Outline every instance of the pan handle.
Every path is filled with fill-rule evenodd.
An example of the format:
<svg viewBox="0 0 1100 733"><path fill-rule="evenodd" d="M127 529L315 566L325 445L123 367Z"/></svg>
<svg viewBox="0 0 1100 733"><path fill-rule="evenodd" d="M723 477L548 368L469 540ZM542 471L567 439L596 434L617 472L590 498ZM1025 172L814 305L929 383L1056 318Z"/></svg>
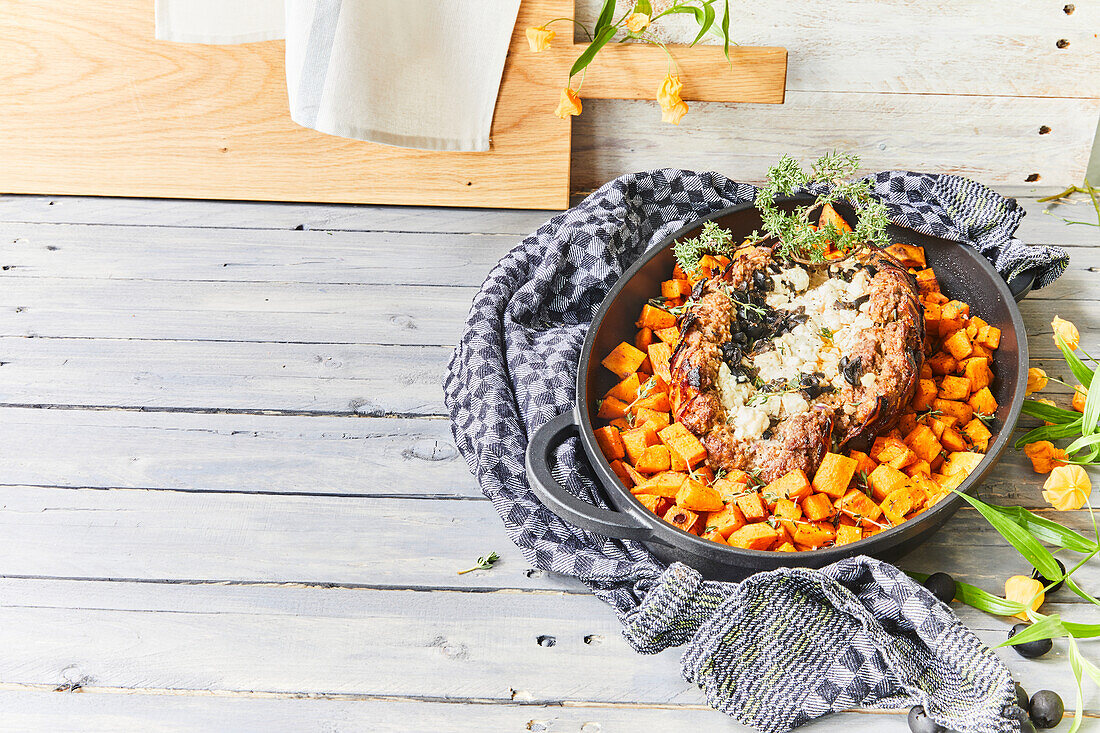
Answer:
<svg viewBox="0 0 1100 733"><path fill-rule="evenodd" d="M1007 283L1014 300L1018 303L1025 298L1033 288L1037 277L1038 270L1027 270L1014 277Z"/></svg>
<svg viewBox="0 0 1100 733"><path fill-rule="evenodd" d="M561 518L584 529L610 538L653 541L651 528L641 524L630 514L600 508L579 499L558 483L550 469L553 451L569 433L579 430L573 418L572 411L567 411L549 421L536 430L529 442L525 458L526 472L531 488L545 506Z"/></svg>

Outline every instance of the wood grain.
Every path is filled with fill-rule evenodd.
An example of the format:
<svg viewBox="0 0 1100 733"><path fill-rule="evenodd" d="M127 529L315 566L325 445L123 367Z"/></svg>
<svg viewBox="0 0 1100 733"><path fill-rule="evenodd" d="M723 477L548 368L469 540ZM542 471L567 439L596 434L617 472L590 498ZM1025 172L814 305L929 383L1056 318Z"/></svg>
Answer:
<svg viewBox="0 0 1100 733"><path fill-rule="evenodd" d="M404 149L329 136L295 125L288 115L281 42L220 46L158 42L153 39L153 12L150 0L105 3L51 1L30 3L5 2L0 27L0 57L10 61L0 68L0 100L6 111L0 118L0 191L205 198L336 201L562 208L568 203L570 125L549 113L557 105L558 87L524 70L525 28L536 20L570 14L572 0L525 0L521 7L498 98L490 153L443 153Z"/></svg>

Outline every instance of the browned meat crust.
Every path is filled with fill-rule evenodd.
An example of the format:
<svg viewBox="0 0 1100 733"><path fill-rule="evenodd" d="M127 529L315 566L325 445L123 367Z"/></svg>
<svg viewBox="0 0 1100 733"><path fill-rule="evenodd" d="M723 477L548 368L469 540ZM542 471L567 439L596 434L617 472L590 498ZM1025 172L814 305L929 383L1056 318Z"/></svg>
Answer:
<svg viewBox="0 0 1100 733"><path fill-rule="evenodd" d="M862 332L846 360L851 373L842 390L817 394L813 387L802 393L812 405L810 411L773 422L760 439L737 439L727 422L718 384L718 369L729 349L739 345L732 341L731 324L741 316L729 294L732 289L738 299L763 299L761 276L774 261L770 248L752 246L739 251L723 275L697 283L692 302L680 320L682 339L672 357L670 390L675 418L703 440L711 467L757 472L761 480L770 481L797 467L812 475L825 453L835 446L859 447L893 426L902 408L909 402L919 374L923 357L924 335L923 313L913 277L887 254L875 251L858 255L859 264L870 276L866 313L875 324ZM874 384L866 387L859 379L860 375L875 374Z"/></svg>

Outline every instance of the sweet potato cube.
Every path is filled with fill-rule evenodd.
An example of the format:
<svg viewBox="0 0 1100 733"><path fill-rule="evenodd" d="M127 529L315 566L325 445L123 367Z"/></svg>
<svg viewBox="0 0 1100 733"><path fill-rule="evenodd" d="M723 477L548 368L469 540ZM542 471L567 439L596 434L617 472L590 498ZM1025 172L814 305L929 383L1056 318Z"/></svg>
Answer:
<svg viewBox="0 0 1100 733"><path fill-rule="evenodd" d="M853 458L830 452L825 455L813 478L812 487L814 491L836 499L844 495L855 473L857 461Z"/></svg>
<svg viewBox="0 0 1100 733"><path fill-rule="evenodd" d="M760 492L752 492L737 497L734 501L744 516L746 521L750 523L763 521L768 515L761 497Z"/></svg>
<svg viewBox="0 0 1100 733"><path fill-rule="evenodd" d="M925 268L926 264L926 260L924 251L922 247L900 243L896 243L886 248L886 252L891 255L905 267L920 268Z"/></svg>
<svg viewBox="0 0 1100 733"><path fill-rule="evenodd" d="M949 493L960 486L968 475L964 471L960 471L952 475L944 474L933 474L932 479L938 484L945 494Z"/></svg>
<svg viewBox="0 0 1100 733"><path fill-rule="evenodd" d="M723 536L727 538L735 531L746 525L746 521L739 508L735 504L730 503L721 510L710 513L706 520L707 526L714 526Z"/></svg>
<svg viewBox="0 0 1100 733"><path fill-rule="evenodd" d="M972 341L977 340L977 336L981 329L988 326L988 323L979 317L972 317L968 322L966 330L968 335Z"/></svg>
<svg viewBox="0 0 1100 733"><path fill-rule="evenodd" d="M711 486L722 498L725 502L732 502L739 495L743 493L747 490L747 484L743 482L735 480L727 475L714 481Z"/></svg>
<svg viewBox="0 0 1100 733"><path fill-rule="evenodd" d="M601 364L621 378L625 379L638 370L646 358L646 353L624 341L620 344L602 360Z"/></svg>
<svg viewBox="0 0 1100 733"><path fill-rule="evenodd" d="M926 268L918 271L915 275L918 285L919 290L923 292L938 292L939 288L938 281L932 268Z"/></svg>
<svg viewBox="0 0 1100 733"><path fill-rule="evenodd" d="M930 408L932 401L938 396L938 389L935 383L932 379L921 378L918 382L913 398L910 404L912 410L918 412L926 411Z"/></svg>
<svg viewBox="0 0 1100 733"><path fill-rule="evenodd" d="M811 524L801 523L796 524L793 536L796 545L803 545L809 548L817 548L835 540L836 531L830 522L819 522Z"/></svg>
<svg viewBox="0 0 1100 733"><path fill-rule="evenodd" d="M784 542L775 547L773 551L780 552L796 552L798 551L792 542Z"/></svg>
<svg viewBox="0 0 1100 733"><path fill-rule="evenodd" d="M909 486L901 486L888 494L881 503L882 512L893 525L899 525L905 521L905 517L913 508L913 494Z"/></svg>
<svg viewBox="0 0 1100 733"><path fill-rule="evenodd" d="M635 372L618 383L607 392L604 399L613 398L628 403L633 402L638 396L638 392L641 385L639 374Z"/></svg>
<svg viewBox="0 0 1100 733"><path fill-rule="evenodd" d="M969 318L969 305L961 301L956 300L952 300L943 305L942 311L944 319L952 319Z"/></svg>
<svg viewBox="0 0 1100 733"><path fill-rule="evenodd" d="M628 403L614 397L607 397L601 401L596 417L610 420L623 417L627 414L628 408Z"/></svg>
<svg viewBox="0 0 1100 733"><path fill-rule="evenodd" d="M769 505L780 498L786 498L798 501L812 493L811 483L801 469L794 469L764 487L762 492Z"/></svg>
<svg viewBox="0 0 1100 733"><path fill-rule="evenodd" d="M843 497L836 502L836 508L845 515L854 519L858 522L865 518L872 521L877 520L882 512L881 507L859 489L852 489Z"/></svg>
<svg viewBox="0 0 1100 733"><path fill-rule="evenodd" d="M671 408L669 401L667 392L656 392L643 397L640 397L632 403L630 411L636 414L638 410L645 408L661 412L668 412Z"/></svg>
<svg viewBox="0 0 1100 733"><path fill-rule="evenodd" d="M759 522L748 524L732 533L727 539L730 546L754 550L767 550L772 546L778 537L778 533L766 523Z"/></svg>
<svg viewBox="0 0 1100 733"><path fill-rule="evenodd" d="M646 351L650 345L654 342L655 338L654 333L650 328L641 328L638 332L634 340L634 346L642 351Z"/></svg>
<svg viewBox="0 0 1100 733"><path fill-rule="evenodd" d="M828 495L820 493L814 493L802 500L802 510L805 517L811 521L817 521L832 517L835 512L831 499Z"/></svg>
<svg viewBox="0 0 1100 733"><path fill-rule="evenodd" d="M659 377L667 383L671 382L671 376L669 363L671 356L671 349L668 343L661 342L654 342L648 348L648 356L655 375Z"/></svg>
<svg viewBox="0 0 1100 733"><path fill-rule="evenodd" d="M689 477L682 484L676 496L676 504L696 512L711 512L720 511L726 507L718 492L698 481Z"/></svg>
<svg viewBox="0 0 1100 733"><path fill-rule="evenodd" d="M938 398L949 400L965 400L970 396L971 390L970 380L965 377L960 377L949 375L942 378L938 394Z"/></svg>
<svg viewBox="0 0 1100 733"><path fill-rule="evenodd" d="M1002 333L1000 328L989 326L979 335L979 339L984 346L989 349L994 350L998 349Z"/></svg>
<svg viewBox="0 0 1100 733"><path fill-rule="evenodd" d="M636 425L652 428L656 432L669 425L671 421L669 412L665 411L660 412L646 408L639 408L636 413Z"/></svg>
<svg viewBox="0 0 1100 733"><path fill-rule="evenodd" d="M678 454L688 466L693 468L705 460L707 455L706 449L698 439L692 434L687 437L677 438L669 442L668 446L670 450Z"/></svg>
<svg viewBox="0 0 1100 733"><path fill-rule="evenodd" d="M638 501L651 512L659 515L668 510L667 507L663 507L663 503L668 501L662 497L655 495L645 494L637 496Z"/></svg>
<svg viewBox="0 0 1100 733"><path fill-rule="evenodd" d="M635 464L636 469L642 473L656 473L670 470L670 463L669 450L665 445L651 445L645 449Z"/></svg>
<svg viewBox="0 0 1100 733"><path fill-rule="evenodd" d="M990 386L993 380L993 374L989 366L989 357L972 357L964 362L963 370L966 377L969 381L971 391L979 391L984 388ZM948 398L951 399L961 399L959 398Z"/></svg>
<svg viewBox="0 0 1100 733"><path fill-rule="evenodd" d="M904 468L903 472L912 477L921 475L926 476L931 476L931 466L929 462L925 460L919 460L914 463Z"/></svg>
<svg viewBox="0 0 1100 733"><path fill-rule="evenodd" d="M940 437L940 441L945 450L949 451L963 451L968 448L968 444L962 434L955 427L951 427L945 429Z"/></svg>
<svg viewBox="0 0 1100 733"><path fill-rule="evenodd" d="M957 360L949 353L940 352L928 358L926 362L929 366L934 374L939 375L944 375L952 373L956 370Z"/></svg>
<svg viewBox="0 0 1100 733"><path fill-rule="evenodd" d="M704 539L715 542L722 545L727 545L725 538L718 532L713 527L707 526L701 536Z"/></svg>
<svg viewBox="0 0 1100 733"><path fill-rule="evenodd" d="M635 468L630 464L624 461L620 461L623 470L629 475L632 485L636 487L647 483L649 479L644 475L635 470Z"/></svg>
<svg viewBox="0 0 1100 733"><path fill-rule="evenodd" d="M852 544L862 539L862 530L857 526L841 525L836 528L836 533L835 544L840 545Z"/></svg>
<svg viewBox="0 0 1100 733"><path fill-rule="evenodd" d="M941 320L941 306L935 303L927 302L923 304L926 329L929 333L939 333L939 324Z"/></svg>
<svg viewBox="0 0 1100 733"><path fill-rule="evenodd" d="M602 452L609 462L622 458L625 454L624 447L618 430L611 426L604 426L593 431L597 442Z"/></svg>
<svg viewBox="0 0 1100 733"><path fill-rule="evenodd" d="M982 453L968 452L954 452L949 454L944 462L942 472L946 475L952 476L961 473L964 477L968 475L980 464L984 457Z"/></svg>
<svg viewBox="0 0 1100 733"><path fill-rule="evenodd" d="M916 428L905 437L904 441L920 460L929 462L939 455L942 448L938 439L931 427L922 423L918 424Z"/></svg>
<svg viewBox="0 0 1100 733"><path fill-rule="evenodd" d="M943 346L956 360L960 360L970 356L973 352L973 346L971 341L964 330L960 329L953 333L944 340Z"/></svg>
<svg viewBox="0 0 1100 733"><path fill-rule="evenodd" d="M802 509L797 503L789 499L784 498L778 500L773 510L773 515L779 519L792 521L802 517Z"/></svg>
<svg viewBox="0 0 1100 733"><path fill-rule="evenodd" d="M614 460L609 463L612 470L619 478L625 486L629 488L635 485L630 473L626 469L625 465L622 460Z"/></svg>
<svg viewBox="0 0 1100 733"><path fill-rule="evenodd" d="M635 485L630 491L636 495L655 495L671 499L676 497L687 478L686 474L670 471L664 471L649 478L642 483Z"/></svg>
<svg viewBox="0 0 1100 733"><path fill-rule="evenodd" d="M937 399L932 402L932 410L942 413L941 420L943 416L949 416L954 418L955 422L964 424L970 421L973 415L974 410L972 406L965 402Z"/></svg>
<svg viewBox="0 0 1100 733"><path fill-rule="evenodd" d="M899 470L886 464L881 464L868 477L868 482L872 491L872 496L876 501L881 502L890 493L903 485L908 481L908 477Z"/></svg>
<svg viewBox="0 0 1100 733"><path fill-rule="evenodd" d="M975 412L985 415L993 415L999 406L988 387L985 387L971 395L968 405L973 408ZM965 423L970 421L961 421Z"/></svg>
<svg viewBox="0 0 1100 733"><path fill-rule="evenodd" d="M699 519L699 515L683 507L673 505L663 516L664 521L685 531L694 533Z"/></svg>
<svg viewBox="0 0 1100 733"><path fill-rule="evenodd" d="M654 334L659 340L673 347L679 342L681 334L677 327L670 327L655 331Z"/></svg>
<svg viewBox="0 0 1100 733"><path fill-rule="evenodd" d="M656 432L648 428L640 427L621 433L620 438L623 444L626 456L629 462L636 466L646 449L658 443Z"/></svg>
<svg viewBox="0 0 1100 733"><path fill-rule="evenodd" d="M838 232L843 233L852 231L851 227L835 209L829 204L825 204L822 208L819 217L818 224L818 228L822 229L830 225L834 227Z"/></svg>
<svg viewBox="0 0 1100 733"><path fill-rule="evenodd" d="M991 432L985 424L978 418L974 418L964 426L963 430L970 441L977 450L984 453L988 448L988 443L992 436Z"/></svg>
<svg viewBox="0 0 1100 733"><path fill-rule="evenodd" d="M639 328L643 327L647 327L655 331L665 328L674 327L676 324L676 317L670 312L647 303L643 307L638 321L636 324Z"/></svg>
<svg viewBox="0 0 1100 733"><path fill-rule="evenodd" d="M855 472L857 474L864 474L868 475L877 467L878 463L865 453L857 450L850 450L848 456L857 461Z"/></svg>
<svg viewBox="0 0 1100 733"><path fill-rule="evenodd" d="M917 426L917 415L913 412L905 412L899 417L897 427L898 431L905 435L911 432Z"/></svg>
<svg viewBox="0 0 1100 733"><path fill-rule="evenodd" d="M672 299L682 297L690 294L692 287L690 283L687 279L674 279L662 282L662 296L668 299Z"/></svg>

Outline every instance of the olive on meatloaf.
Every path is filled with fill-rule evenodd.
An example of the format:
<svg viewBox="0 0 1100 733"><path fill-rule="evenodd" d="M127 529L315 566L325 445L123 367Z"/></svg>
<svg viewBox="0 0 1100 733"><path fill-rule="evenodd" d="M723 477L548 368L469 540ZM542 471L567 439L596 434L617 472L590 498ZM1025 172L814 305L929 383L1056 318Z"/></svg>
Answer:
<svg viewBox="0 0 1100 733"><path fill-rule="evenodd" d="M780 257L768 246L748 246L738 250L723 273L697 283L680 319L681 340L672 357L670 394L675 418L703 441L711 468L754 472L762 481L771 481L798 467L812 475L826 452L845 446L858 447L894 424L901 409L909 402L920 372L924 348L924 323L914 278L889 255L878 250L866 249L840 262L806 265Z"/></svg>

